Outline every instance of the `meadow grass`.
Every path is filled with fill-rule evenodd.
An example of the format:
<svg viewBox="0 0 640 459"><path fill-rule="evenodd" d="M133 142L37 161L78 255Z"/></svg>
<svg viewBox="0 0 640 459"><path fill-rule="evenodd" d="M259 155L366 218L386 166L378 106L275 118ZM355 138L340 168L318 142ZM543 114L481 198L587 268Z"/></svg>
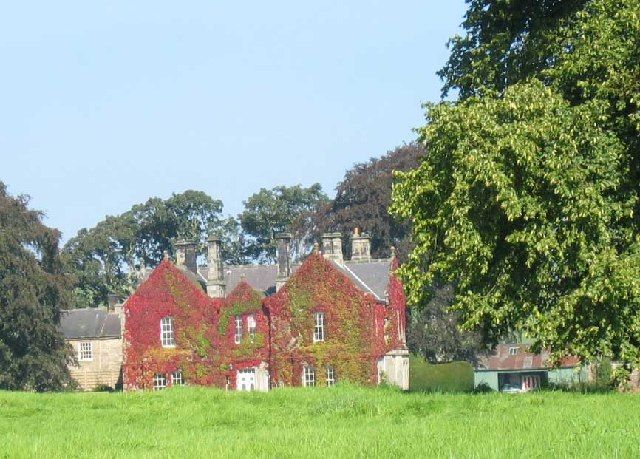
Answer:
<svg viewBox="0 0 640 459"><path fill-rule="evenodd" d="M552 392L512 395L497 394L405 393L392 389L344 386L324 389L280 389L265 393L239 393L192 387L140 393L59 393L45 394L0 392L0 457L226 457L241 456L276 457L561 457L640 457L640 396L625 394L584 394Z"/></svg>

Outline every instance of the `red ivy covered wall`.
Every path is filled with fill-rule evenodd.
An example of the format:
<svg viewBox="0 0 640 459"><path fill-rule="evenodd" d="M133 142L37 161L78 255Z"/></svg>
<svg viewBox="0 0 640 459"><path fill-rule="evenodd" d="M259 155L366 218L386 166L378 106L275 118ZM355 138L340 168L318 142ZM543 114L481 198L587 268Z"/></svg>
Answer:
<svg viewBox="0 0 640 459"><path fill-rule="evenodd" d="M220 373L215 367L219 360L219 340L211 325L217 322L221 302L210 298L179 269L166 259L152 272L149 277L125 303L124 358L123 378L126 389L148 388L153 386L153 378L156 373L167 374L180 370L186 379L196 384L209 385L223 385ZM165 317L173 317L175 348L162 348L160 335L161 321Z"/></svg>
<svg viewBox="0 0 640 459"><path fill-rule="evenodd" d="M377 384L377 360L400 341L396 328L400 317L392 311L401 307L402 299L394 289L395 306L382 305L372 296L359 290L348 277L343 274L329 261L318 254L312 254L279 292L264 301L271 315L272 353L270 364L272 384L277 385L298 386L302 384L302 372L305 365L314 367L316 375L316 385L327 385L326 367L333 367L336 378L363 384ZM323 312L325 316L325 339L321 342L313 343L314 312Z"/></svg>
<svg viewBox="0 0 640 459"><path fill-rule="evenodd" d="M298 386L302 384L303 365L310 365L316 369L316 385L326 385L326 366L334 367L336 379L374 385L377 381L376 361L391 349L405 348L404 331L406 303L401 282L392 274L388 288L389 305L379 303L370 295L358 290L352 281L319 254L311 254L278 293L267 298L243 281L223 300L210 298L178 268L165 259L125 304L125 345L124 382L127 389L152 387L155 373L169 374L180 369L188 383L234 388L236 370L257 366L267 361L272 385ZM162 348L160 337L160 320L168 316L173 317L175 332L175 348ZM325 316L325 339L321 342L313 343L314 312L323 312ZM237 344L235 335L236 315L242 320L242 339ZM255 320L255 332L249 332L249 317Z"/></svg>

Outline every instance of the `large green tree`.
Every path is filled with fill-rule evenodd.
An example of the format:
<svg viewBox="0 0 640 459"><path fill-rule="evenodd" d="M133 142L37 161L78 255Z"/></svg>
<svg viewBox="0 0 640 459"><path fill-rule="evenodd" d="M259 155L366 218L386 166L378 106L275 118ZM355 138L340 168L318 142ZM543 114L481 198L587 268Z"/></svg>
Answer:
<svg viewBox="0 0 640 459"><path fill-rule="evenodd" d="M271 262L275 261L276 244L274 238L275 233L288 232L292 234L292 254L294 258L298 258L308 253L313 242L313 237L317 233L314 215L328 202L328 198L322 190L321 185L317 183L305 188L301 185L289 186L278 186L271 189L262 188L259 192L255 193L244 202L244 211L238 216L245 238L247 256L258 262Z"/></svg>
<svg viewBox="0 0 640 459"><path fill-rule="evenodd" d="M549 347L558 355L569 353L588 358L607 356L637 364L640 360L640 245L638 239L638 148L640 84L640 16L636 0L597 0L582 2L506 1L472 1L465 25L469 33L464 46L455 44L449 64L444 70L445 88L457 88L461 100L428 106L426 126L419 131L429 153L416 170L400 174L394 193L394 212L412 221L415 250L402 270L411 298L422 298L433 281L451 281L456 286L454 306L467 327L481 329L492 342L514 330L521 331L536 340L534 347ZM516 23L527 26L520 35L487 26L522 16ZM546 7L555 12L545 21L534 13Z"/></svg>
<svg viewBox="0 0 640 459"><path fill-rule="evenodd" d="M42 213L29 209L27 196L14 197L8 194L5 185L0 181L0 389L9 390L21 389L42 391L62 389L70 380L66 365L70 358L69 350L58 327L62 308L67 305L69 282L63 271L58 251L59 232L42 224Z"/></svg>
<svg viewBox="0 0 640 459"><path fill-rule="evenodd" d="M109 293L127 295L136 281L136 266L154 266L161 260L164 250L172 254L173 242L177 239L197 240L203 250L208 233L219 233L223 238L223 255L227 262L240 263L244 261L238 223L234 218L222 218L222 203L199 191L188 190L165 199L155 197L142 204L134 205L129 211L117 216L109 216L92 228L80 230L76 236L68 241L64 248L64 257L68 267L75 276L75 301L78 306L90 306L104 303Z"/></svg>

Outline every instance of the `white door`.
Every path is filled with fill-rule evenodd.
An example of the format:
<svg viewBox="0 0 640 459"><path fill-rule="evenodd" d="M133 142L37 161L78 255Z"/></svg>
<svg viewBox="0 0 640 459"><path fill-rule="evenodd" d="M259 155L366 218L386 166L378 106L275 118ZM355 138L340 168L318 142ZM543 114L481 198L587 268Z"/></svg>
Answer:
<svg viewBox="0 0 640 459"><path fill-rule="evenodd" d="M250 391L254 390L255 386L255 368L237 370L236 385L236 389L239 391Z"/></svg>

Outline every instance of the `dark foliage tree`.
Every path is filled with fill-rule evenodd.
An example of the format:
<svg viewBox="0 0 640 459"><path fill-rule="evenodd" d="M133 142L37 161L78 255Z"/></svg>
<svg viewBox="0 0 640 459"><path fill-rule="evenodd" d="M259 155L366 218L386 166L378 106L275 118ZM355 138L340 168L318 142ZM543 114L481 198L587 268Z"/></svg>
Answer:
<svg viewBox="0 0 640 459"><path fill-rule="evenodd" d="M14 197L8 194L5 185L0 181L0 389L9 390L23 389L40 391L61 389L70 382L66 364L70 359L69 350L61 333L58 328L61 311L67 304L69 282L63 271L58 251L59 232L42 224L42 213L28 208L29 197L23 196Z"/></svg>
<svg viewBox="0 0 640 459"><path fill-rule="evenodd" d="M275 245L274 234L282 232L288 232L292 234L292 254L294 258L299 258L309 252L310 248L313 243L313 237L317 232L315 227L316 223L314 217L320 208L328 202L328 198L322 190L321 185L316 183L309 187L295 186L279 186L269 190L264 188L251 196L244 202L245 209L239 216L240 223L245 237L247 256L259 262L275 262Z"/></svg>
<svg viewBox="0 0 640 459"><path fill-rule="evenodd" d="M344 234L343 244L348 254L350 249L350 234L356 226L371 235L371 251L374 258L389 257L391 246L396 246L401 257L410 250L410 232L407 220L392 217L388 211L390 203L394 171L407 171L418 166L420 157L424 155L424 149L415 143L398 147L379 158L371 158L368 162L355 164L353 168L346 172L344 178L337 186L336 198L322 209L316 217L318 232L339 231Z"/></svg>
<svg viewBox="0 0 640 459"><path fill-rule="evenodd" d="M232 218L222 219L222 202L214 199L203 192L190 190L175 195L165 200L155 197L142 204L135 205L128 211L118 216L109 216L90 229L83 229L64 246L63 254L67 265L76 278L75 289L75 301L78 306L91 306L105 303L108 293L128 294L136 280L136 266L154 266L161 260L164 251L172 253L175 239L185 239L199 241L203 250L207 235L214 232L223 236L224 257L228 263L243 263L242 244L237 221Z"/></svg>
<svg viewBox="0 0 640 459"><path fill-rule="evenodd" d="M412 352L421 356L431 363L442 363L454 361L468 361L474 363L478 355L486 349L480 334L464 330L459 327L459 313L449 309L454 300L452 285L448 285L440 288L435 288L430 300L425 303L423 307L411 308L407 328L407 345Z"/></svg>

